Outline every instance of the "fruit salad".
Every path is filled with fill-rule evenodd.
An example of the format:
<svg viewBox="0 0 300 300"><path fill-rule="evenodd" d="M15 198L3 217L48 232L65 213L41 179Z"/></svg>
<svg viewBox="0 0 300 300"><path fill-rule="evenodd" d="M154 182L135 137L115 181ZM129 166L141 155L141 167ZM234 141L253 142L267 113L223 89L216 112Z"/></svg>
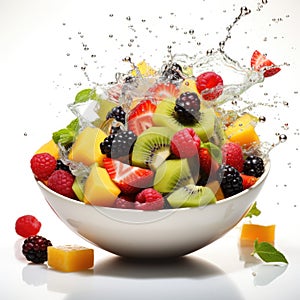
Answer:
<svg viewBox="0 0 300 300"><path fill-rule="evenodd" d="M207 55L202 61L201 66L205 65L207 69L179 64L174 59L157 71L144 61L136 65L130 61L131 66L129 71L118 78L117 83L102 85L100 91L95 88L82 90L76 95L74 103L69 106L76 117L66 127L54 132L51 140L40 148L33 156L30 163L32 171L36 179L43 182L50 189L64 196L87 204L122 209L157 210L210 205L239 193L255 184L259 177L264 173L267 156L262 153L259 135L256 131L257 117L245 111L241 112L228 111L224 108L224 104L250 87L279 72L280 68L258 51L254 51L248 68L242 68L235 62L234 68L246 75L242 82L230 84L221 72L213 67L212 60L221 60L227 66L234 63L221 50Z"/></svg>

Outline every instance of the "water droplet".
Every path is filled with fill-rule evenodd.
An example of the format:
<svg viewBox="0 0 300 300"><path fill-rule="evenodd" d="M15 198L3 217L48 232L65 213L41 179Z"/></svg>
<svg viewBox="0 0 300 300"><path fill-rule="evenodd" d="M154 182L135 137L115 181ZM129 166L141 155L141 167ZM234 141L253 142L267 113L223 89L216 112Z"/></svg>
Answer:
<svg viewBox="0 0 300 300"><path fill-rule="evenodd" d="M259 118L259 122L264 123L266 121L266 117L264 116L260 116Z"/></svg>
<svg viewBox="0 0 300 300"><path fill-rule="evenodd" d="M190 29L189 32L189 34L193 35L194 34L194 30L192 29Z"/></svg>
<svg viewBox="0 0 300 300"><path fill-rule="evenodd" d="M280 134L279 137L279 142L283 143L284 142L287 140L287 136L284 134Z"/></svg>
<svg viewBox="0 0 300 300"><path fill-rule="evenodd" d="M130 21L132 19L130 18L132 17L128 16L127 15L126 20Z"/></svg>
<svg viewBox="0 0 300 300"><path fill-rule="evenodd" d="M109 34L109 38L113 38L113 34Z"/></svg>
<svg viewBox="0 0 300 300"><path fill-rule="evenodd" d="M68 56L70 56L70 53L65 54Z"/></svg>
<svg viewBox="0 0 300 300"><path fill-rule="evenodd" d="M28 135L27 132L24 132L24 136L27 136Z"/></svg>

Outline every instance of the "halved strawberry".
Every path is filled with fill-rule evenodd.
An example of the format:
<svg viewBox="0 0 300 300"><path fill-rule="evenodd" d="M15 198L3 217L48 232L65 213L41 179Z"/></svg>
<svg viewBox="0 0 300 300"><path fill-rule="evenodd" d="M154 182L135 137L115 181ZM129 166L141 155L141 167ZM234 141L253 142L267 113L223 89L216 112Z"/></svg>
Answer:
<svg viewBox="0 0 300 300"><path fill-rule="evenodd" d="M264 74L263 72L264 77L269 77L274 75L280 71L282 69L278 67L264 55L262 54L257 50L255 50L251 58L251 67L256 71L260 71L265 69Z"/></svg>
<svg viewBox="0 0 300 300"><path fill-rule="evenodd" d="M171 83L158 83L152 87L148 90L149 96L153 97L157 102L159 102L167 98L173 97L177 98L179 96L180 92L179 88L175 85Z"/></svg>
<svg viewBox="0 0 300 300"><path fill-rule="evenodd" d="M129 194L138 193L142 189L147 188L153 185L154 174L152 170L129 165L117 160L109 158L104 158L103 162L104 166L108 173L110 177L120 189L124 194Z"/></svg>
<svg viewBox="0 0 300 300"><path fill-rule="evenodd" d="M132 109L128 116L127 122L128 128L128 130L130 130L134 132L137 136L141 134L142 132L148 128L153 126L152 118L153 114L156 109L156 105L150 100L146 99L148 100L143 100Z"/></svg>
<svg viewBox="0 0 300 300"><path fill-rule="evenodd" d="M203 172L209 175L210 173L213 177L214 176L219 168L219 164L218 163L211 155L208 149L204 147L200 147L198 151L200 166L200 170L205 171Z"/></svg>
<svg viewBox="0 0 300 300"><path fill-rule="evenodd" d="M246 189L250 188L253 185L257 182L258 178L250 175L240 174L242 178L243 182L243 188Z"/></svg>

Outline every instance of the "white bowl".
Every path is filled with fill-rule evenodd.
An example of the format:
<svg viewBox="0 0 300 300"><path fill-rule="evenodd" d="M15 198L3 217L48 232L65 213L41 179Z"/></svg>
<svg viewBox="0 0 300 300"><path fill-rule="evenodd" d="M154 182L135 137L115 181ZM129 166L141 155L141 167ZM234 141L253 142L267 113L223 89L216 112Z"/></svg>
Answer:
<svg viewBox="0 0 300 300"><path fill-rule="evenodd" d="M237 224L246 214L258 195L270 170L270 161L265 165L265 172L252 187L236 195L220 201L215 204L194 208L184 208L149 211L110 208L90 205L62 196L46 187L43 183L37 182L47 202L61 220L72 230L84 239L101 248L117 255L134 258L167 258L182 256L195 251L207 245L220 238Z"/></svg>

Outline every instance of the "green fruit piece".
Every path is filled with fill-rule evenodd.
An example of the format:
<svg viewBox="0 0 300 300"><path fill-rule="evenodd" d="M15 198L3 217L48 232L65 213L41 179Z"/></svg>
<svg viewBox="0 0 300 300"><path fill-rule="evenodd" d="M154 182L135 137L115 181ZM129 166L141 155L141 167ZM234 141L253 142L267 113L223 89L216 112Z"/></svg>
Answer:
<svg viewBox="0 0 300 300"><path fill-rule="evenodd" d="M101 127L104 122L106 121L106 117L108 113L109 112L111 111L113 107L119 105L109 100L103 99L99 99L97 100L99 103L99 108L96 112L99 117L100 118L93 122L93 125L97 127Z"/></svg>
<svg viewBox="0 0 300 300"><path fill-rule="evenodd" d="M80 177L76 177L74 181L72 186L72 190L73 190L78 199L78 200L83 201L84 193L84 188L85 180L84 180Z"/></svg>
<svg viewBox="0 0 300 300"><path fill-rule="evenodd" d="M223 129L223 124L216 116L215 118L214 128L214 132L212 135L209 139L211 142L220 147L224 144L227 138L225 134L224 127Z"/></svg>
<svg viewBox="0 0 300 300"><path fill-rule="evenodd" d="M205 142L209 140L209 138L213 135L214 131L214 125L216 117L213 108L207 108L202 105L200 111L200 121L194 124L186 126L177 121L174 115L174 110L176 98L169 98L162 101L158 104L155 112L152 119L155 126L165 126L170 128L176 132L186 127L193 128L202 141Z"/></svg>
<svg viewBox="0 0 300 300"><path fill-rule="evenodd" d="M169 193L179 188L188 184L193 184L195 183L189 167L188 160L186 159L172 159L164 161L157 169L154 180L154 189L164 194Z"/></svg>
<svg viewBox="0 0 300 300"><path fill-rule="evenodd" d="M154 170L155 170L169 157L171 153L170 148L170 142L174 132L170 129L166 127L150 127L144 131L141 135L139 135L134 145L132 155L132 163L133 165Z"/></svg>
<svg viewBox="0 0 300 300"><path fill-rule="evenodd" d="M214 194L211 189L207 187L199 186L193 184L189 184L189 185L184 186L176 190L167 197L167 200L169 203L173 208L186 207L194 207L203 206L216 203L216 198Z"/></svg>
<svg viewBox="0 0 300 300"><path fill-rule="evenodd" d="M215 144L211 142L201 143L201 147L208 149L208 150L215 161L216 160L220 165L222 162L222 152L220 148Z"/></svg>

